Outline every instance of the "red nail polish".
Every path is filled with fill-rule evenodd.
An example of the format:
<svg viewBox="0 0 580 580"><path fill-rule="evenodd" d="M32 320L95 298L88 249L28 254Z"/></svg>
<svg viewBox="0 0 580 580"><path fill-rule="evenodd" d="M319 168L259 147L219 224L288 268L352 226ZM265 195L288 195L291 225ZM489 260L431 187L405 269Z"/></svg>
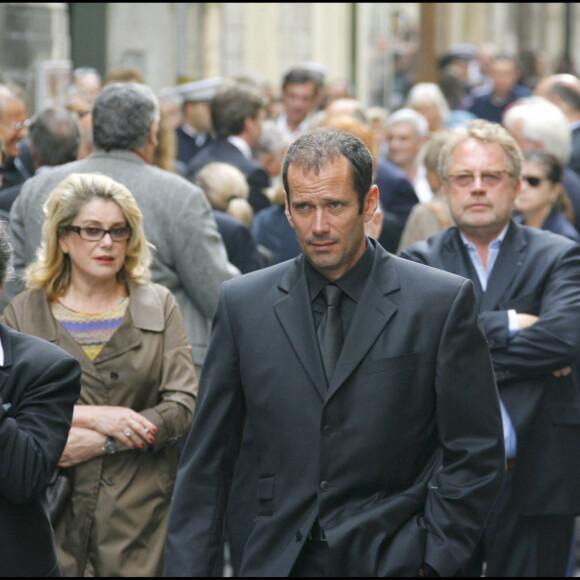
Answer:
<svg viewBox="0 0 580 580"><path fill-rule="evenodd" d="M141 443L141 447L144 448L145 447L145 443Z"/></svg>
<svg viewBox="0 0 580 580"><path fill-rule="evenodd" d="M156 430L158 429L154 428L152 429L153 433L156 433L158 431Z"/></svg>
<svg viewBox="0 0 580 580"><path fill-rule="evenodd" d="M136 447L133 443L132 448L132 449L136 449Z"/></svg>
<svg viewBox="0 0 580 580"><path fill-rule="evenodd" d="M155 441L155 439L154 438L150 438L149 441L150 443L154 443Z"/></svg>

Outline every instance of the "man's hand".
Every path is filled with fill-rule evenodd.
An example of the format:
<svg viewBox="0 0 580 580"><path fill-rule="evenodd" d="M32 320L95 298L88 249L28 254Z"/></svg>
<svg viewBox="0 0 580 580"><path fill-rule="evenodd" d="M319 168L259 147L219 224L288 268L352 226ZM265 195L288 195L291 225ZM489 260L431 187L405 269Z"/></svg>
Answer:
<svg viewBox="0 0 580 580"><path fill-rule="evenodd" d="M528 314L522 313L516 313L517 318L520 326L520 330L523 330L531 326L536 323L539 319L539 317L535 315Z"/></svg>
<svg viewBox="0 0 580 580"><path fill-rule="evenodd" d="M552 372L553 376L559 378L567 376L572 372L572 368L570 367L565 367L565 368L558 370Z"/></svg>

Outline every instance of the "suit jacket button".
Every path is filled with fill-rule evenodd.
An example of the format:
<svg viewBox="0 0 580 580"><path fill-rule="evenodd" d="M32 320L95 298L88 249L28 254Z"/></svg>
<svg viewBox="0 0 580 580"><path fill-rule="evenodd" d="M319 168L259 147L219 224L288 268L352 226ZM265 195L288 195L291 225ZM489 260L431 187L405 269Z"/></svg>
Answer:
<svg viewBox="0 0 580 580"><path fill-rule="evenodd" d="M302 535L300 531L298 531L295 536L295 538L296 542L300 542L302 538Z"/></svg>
<svg viewBox="0 0 580 580"><path fill-rule="evenodd" d="M326 481L322 481L320 484L320 489L325 492L328 491L328 490L330 486L328 482Z"/></svg>
<svg viewBox="0 0 580 580"><path fill-rule="evenodd" d="M105 481L106 485L111 486L115 484L115 479L112 477L108 477Z"/></svg>
<svg viewBox="0 0 580 580"><path fill-rule="evenodd" d="M334 434L334 432L333 428L329 425L325 425L323 428L323 432L325 436L330 436Z"/></svg>
<svg viewBox="0 0 580 580"><path fill-rule="evenodd" d="M117 380L119 377L118 373L114 371L110 373L110 378L113 380Z"/></svg>

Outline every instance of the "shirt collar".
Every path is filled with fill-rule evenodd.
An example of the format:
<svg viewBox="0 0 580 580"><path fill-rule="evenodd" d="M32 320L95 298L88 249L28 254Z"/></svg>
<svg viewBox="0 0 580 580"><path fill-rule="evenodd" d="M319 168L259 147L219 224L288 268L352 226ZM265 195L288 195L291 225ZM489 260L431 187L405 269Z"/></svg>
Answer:
<svg viewBox="0 0 580 580"><path fill-rule="evenodd" d="M333 283L338 287L354 301L358 302L362 295L374 263L375 247L367 238L365 251L353 267L340 278ZM305 261L306 274L308 283L310 299L312 301L316 298L322 289L329 281L306 260Z"/></svg>
<svg viewBox="0 0 580 580"><path fill-rule="evenodd" d="M489 249L499 249L504 239L507 232L509 225L509 221L497 237L489 245ZM459 233L464 244L468 249L475 249L474 244L468 240L459 229Z"/></svg>
<svg viewBox="0 0 580 580"><path fill-rule="evenodd" d="M252 159L252 154L251 149L248 143L243 139L237 136L230 136L226 139L238 149L239 149L246 159Z"/></svg>

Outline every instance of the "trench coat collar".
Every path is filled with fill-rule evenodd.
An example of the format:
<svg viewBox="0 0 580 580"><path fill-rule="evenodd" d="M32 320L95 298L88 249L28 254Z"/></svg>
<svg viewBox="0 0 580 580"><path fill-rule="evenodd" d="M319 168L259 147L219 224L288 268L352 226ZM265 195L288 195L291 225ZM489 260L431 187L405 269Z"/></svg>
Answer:
<svg viewBox="0 0 580 580"><path fill-rule="evenodd" d="M304 267L304 255L296 258L280 281L277 287L284 293L283 297L274 304L274 310L298 358L320 396L324 400L331 396L348 378L366 355L378 336L398 309L388 295L401 289L396 266L396 259L391 256L380 246L371 240L376 247L372 270L345 341L333 375L328 386L317 340Z"/></svg>

